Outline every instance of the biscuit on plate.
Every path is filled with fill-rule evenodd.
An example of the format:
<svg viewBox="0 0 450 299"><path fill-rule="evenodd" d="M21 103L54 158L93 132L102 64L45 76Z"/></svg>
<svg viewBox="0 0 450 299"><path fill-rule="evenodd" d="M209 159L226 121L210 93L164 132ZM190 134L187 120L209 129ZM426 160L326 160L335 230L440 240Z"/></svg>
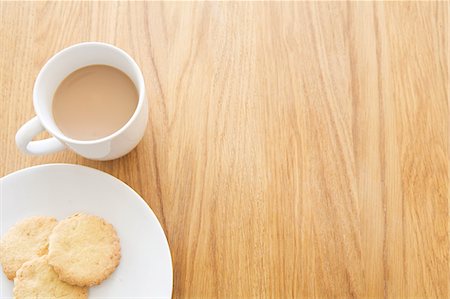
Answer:
<svg viewBox="0 0 450 299"><path fill-rule="evenodd" d="M13 291L15 299L22 299L36 298L49 299L53 298L64 299L81 299L88 298L88 288L71 285L59 280L58 276L51 266L48 263L48 256L45 255L34 259L23 264L21 268L17 272L17 274L14 280L14 287Z"/></svg>
<svg viewBox="0 0 450 299"><path fill-rule="evenodd" d="M16 224L7 231L0 242L0 263L2 264L3 270L8 279L12 280L15 276L18 269L26 262L32 259L46 254L48 247L48 238L57 223L56 219L52 217L37 216L25 219Z"/></svg>
<svg viewBox="0 0 450 299"><path fill-rule="evenodd" d="M98 285L110 275L117 267L119 263L121 255L119 238L113 226L100 217L78 213L70 217L59 222L53 231L49 238L49 264L52 265L61 280L73 285L84 286L89 286Z"/></svg>

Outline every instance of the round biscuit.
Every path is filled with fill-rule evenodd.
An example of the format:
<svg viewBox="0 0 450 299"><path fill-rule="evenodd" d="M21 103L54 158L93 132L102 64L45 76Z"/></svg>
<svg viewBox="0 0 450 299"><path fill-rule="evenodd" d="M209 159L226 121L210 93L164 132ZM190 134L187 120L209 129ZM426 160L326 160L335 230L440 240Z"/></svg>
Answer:
<svg viewBox="0 0 450 299"><path fill-rule="evenodd" d="M21 268L17 271L17 275L14 281L14 286L13 293L15 299L22 299L37 298L48 299L52 298L65 299L81 299L88 298L88 288L71 285L59 280L58 276L51 266L48 263L48 256L43 256L34 259L23 264Z"/></svg>
<svg viewBox="0 0 450 299"><path fill-rule="evenodd" d="M48 238L58 221L52 217L38 216L25 219L19 222L9 229L0 241L0 262L2 265L3 270L8 279L14 279L17 270L27 261L46 254L48 247Z"/></svg>
<svg viewBox="0 0 450 299"><path fill-rule="evenodd" d="M49 238L49 264L52 265L61 280L73 285L84 286L90 286L97 285L111 275L119 264L121 255L120 248L120 242L114 227L103 219L96 216L78 213L70 217L59 222Z"/></svg>

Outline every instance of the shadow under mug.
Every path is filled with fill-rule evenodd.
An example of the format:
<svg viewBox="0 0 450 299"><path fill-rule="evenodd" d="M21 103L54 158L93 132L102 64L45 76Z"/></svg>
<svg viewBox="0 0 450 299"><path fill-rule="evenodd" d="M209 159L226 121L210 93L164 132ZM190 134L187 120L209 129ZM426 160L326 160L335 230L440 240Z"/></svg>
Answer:
<svg viewBox="0 0 450 299"><path fill-rule="evenodd" d="M148 103L145 93L145 86L142 73L135 61L124 51L112 45L98 42L86 42L73 45L55 54L44 66L38 75L34 85L33 94L33 102L36 116L23 125L16 134L16 144L23 152L33 155L40 155L52 153L68 148L86 158L96 160L110 160L123 156L132 150L143 137L148 122ZM128 75L135 85L139 96L138 102L135 112L125 125L111 135L95 140L76 140L64 135L54 122L52 108L53 96L58 86L69 74L82 67L97 64L108 65L116 68ZM32 141L35 136L44 130L48 131L53 137L37 141Z"/></svg>

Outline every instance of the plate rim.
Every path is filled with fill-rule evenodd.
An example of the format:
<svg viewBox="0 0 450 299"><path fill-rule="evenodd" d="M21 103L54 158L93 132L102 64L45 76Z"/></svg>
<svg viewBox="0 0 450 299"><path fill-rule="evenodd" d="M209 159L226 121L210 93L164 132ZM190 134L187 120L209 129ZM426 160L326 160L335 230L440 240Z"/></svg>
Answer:
<svg viewBox="0 0 450 299"><path fill-rule="evenodd" d="M98 169L91 167L83 165L67 163L47 163L35 165L17 170L7 174L0 178L0 197L3 193L3 185L5 180L11 177L28 171L37 169L42 168L62 167L73 168L81 168L88 171L92 172L96 172L102 175L107 176L114 181L122 185L136 196L140 205L149 212L149 215L155 219L160 232L164 238L165 244L167 247L169 255L170 277L170 291L169 298L171 298L173 294L173 259L168 240L163 228L158 218L151 208L139 193L130 186L118 178L108 173Z"/></svg>

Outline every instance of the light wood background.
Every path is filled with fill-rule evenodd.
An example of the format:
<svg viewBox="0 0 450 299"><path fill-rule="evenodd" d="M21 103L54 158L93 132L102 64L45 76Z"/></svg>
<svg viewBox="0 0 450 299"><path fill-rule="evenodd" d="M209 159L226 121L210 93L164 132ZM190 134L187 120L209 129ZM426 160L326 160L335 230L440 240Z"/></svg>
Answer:
<svg viewBox="0 0 450 299"><path fill-rule="evenodd" d="M127 183L144 197L161 222L172 251L174 270L174 298L450 298L448 149L449 141L448 2L384 2L222 3L146 3L106 2L26 3L0 2L0 162L0 176L33 165L56 162L84 164L107 172ZM128 51L143 69L150 102L150 120L145 137L136 150L121 159L109 162L89 161L67 152L41 157L31 157L20 153L14 143L14 135L20 125L33 116L32 87L38 71L55 52L74 43L93 40L112 43Z"/></svg>

